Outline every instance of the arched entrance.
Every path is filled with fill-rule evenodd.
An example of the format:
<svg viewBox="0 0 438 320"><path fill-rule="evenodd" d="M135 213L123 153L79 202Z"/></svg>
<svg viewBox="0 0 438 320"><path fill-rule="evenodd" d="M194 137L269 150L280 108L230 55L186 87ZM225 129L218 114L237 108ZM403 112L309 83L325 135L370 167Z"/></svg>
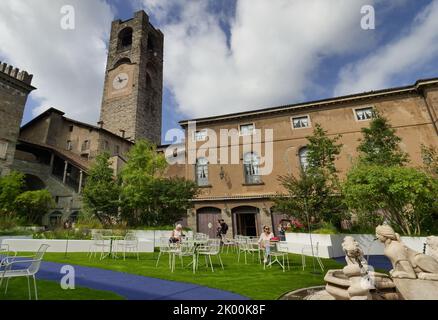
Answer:
<svg viewBox="0 0 438 320"><path fill-rule="evenodd" d="M62 224L62 212L56 211L54 212L52 212L49 216L49 227L54 228L60 227Z"/></svg>
<svg viewBox="0 0 438 320"><path fill-rule="evenodd" d="M46 187L45 183L38 177L34 175L28 174L26 174L25 177L25 190L28 191L36 191L45 189Z"/></svg>
<svg viewBox="0 0 438 320"><path fill-rule="evenodd" d="M220 218L222 213L220 209L212 207L204 207L206 208L201 208L197 210L197 231L201 233L207 234L211 238L216 238L217 227L217 223Z"/></svg>
<svg viewBox="0 0 438 320"><path fill-rule="evenodd" d="M235 235L239 235L256 237L258 234L258 217L259 209L255 207L249 206L243 206L241 207L237 207L232 210Z"/></svg>

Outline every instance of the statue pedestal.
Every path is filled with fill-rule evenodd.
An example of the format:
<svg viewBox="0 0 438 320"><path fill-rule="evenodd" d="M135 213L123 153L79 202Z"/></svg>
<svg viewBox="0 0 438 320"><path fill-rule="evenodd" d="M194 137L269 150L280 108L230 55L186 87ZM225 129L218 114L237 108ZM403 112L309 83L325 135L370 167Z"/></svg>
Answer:
<svg viewBox="0 0 438 320"><path fill-rule="evenodd" d="M438 300L438 281L425 280L415 279L401 279L393 278L393 282L395 283L397 290L400 296L405 300Z"/></svg>

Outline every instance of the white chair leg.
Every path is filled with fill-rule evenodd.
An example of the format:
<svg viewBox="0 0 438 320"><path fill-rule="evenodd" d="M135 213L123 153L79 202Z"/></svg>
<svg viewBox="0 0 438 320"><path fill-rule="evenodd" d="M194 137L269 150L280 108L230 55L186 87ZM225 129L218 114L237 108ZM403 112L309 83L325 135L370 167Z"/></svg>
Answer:
<svg viewBox="0 0 438 320"><path fill-rule="evenodd" d="M156 268L157 268L160 260L161 254L162 254L160 250L156 264Z"/></svg>
<svg viewBox="0 0 438 320"><path fill-rule="evenodd" d="M34 288L35 292L35 300L38 300L37 283L36 282L35 275L33 275Z"/></svg>
<svg viewBox="0 0 438 320"><path fill-rule="evenodd" d="M29 277L25 277L27 278L28 286L29 301L30 300L32 300L31 295L30 281Z"/></svg>
<svg viewBox="0 0 438 320"><path fill-rule="evenodd" d="M214 270L212 262L211 255L208 256L209 259L212 271L213 273L214 271Z"/></svg>
<svg viewBox="0 0 438 320"><path fill-rule="evenodd" d="M222 260L220 255L218 255L219 260L222 268L224 271L224 268Z"/></svg>
<svg viewBox="0 0 438 320"><path fill-rule="evenodd" d="M5 290L5 294L7 294L9 282L10 278L7 278L6 283Z"/></svg>

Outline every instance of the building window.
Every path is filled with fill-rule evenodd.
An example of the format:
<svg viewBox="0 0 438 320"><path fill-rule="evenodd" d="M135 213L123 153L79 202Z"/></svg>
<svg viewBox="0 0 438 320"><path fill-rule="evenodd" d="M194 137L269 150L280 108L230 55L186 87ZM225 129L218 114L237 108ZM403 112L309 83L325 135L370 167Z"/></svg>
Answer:
<svg viewBox="0 0 438 320"><path fill-rule="evenodd" d="M193 141L197 142L202 141L206 141L208 134L207 135L207 130L202 130L194 132Z"/></svg>
<svg viewBox="0 0 438 320"><path fill-rule="evenodd" d="M198 186L208 186L209 184L208 164L208 160L205 158L201 158L197 160L196 167L196 178Z"/></svg>
<svg viewBox="0 0 438 320"><path fill-rule="evenodd" d="M308 161L308 155L309 151L307 147L304 147L299 150L299 157L300 165L303 170L305 170L307 169L309 164Z"/></svg>
<svg viewBox="0 0 438 320"><path fill-rule="evenodd" d="M90 149L90 142L89 140L85 140L82 145L82 151L86 151Z"/></svg>
<svg viewBox="0 0 438 320"><path fill-rule="evenodd" d="M245 125L240 125L239 128L240 135L245 136L249 135L253 135L255 132L255 125L253 124L243 124Z"/></svg>
<svg viewBox="0 0 438 320"><path fill-rule="evenodd" d="M72 150L72 142L73 141L69 140L67 142L67 150L70 151Z"/></svg>
<svg viewBox="0 0 438 320"><path fill-rule="evenodd" d="M104 150L109 150L109 142L108 141L104 141Z"/></svg>
<svg viewBox="0 0 438 320"><path fill-rule="evenodd" d="M74 127L73 126L69 126L69 131L72 132L73 132Z"/></svg>
<svg viewBox="0 0 438 320"><path fill-rule="evenodd" d="M292 123L293 129L309 128L310 126L310 117L308 116L301 116L299 117L293 117L292 119Z"/></svg>
<svg viewBox="0 0 438 320"><path fill-rule="evenodd" d="M116 145L115 148L115 153L116 155L120 155L120 146Z"/></svg>
<svg viewBox="0 0 438 320"><path fill-rule="evenodd" d="M7 158L7 154L8 144L9 143L0 141L0 159L5 160Z"/></svg>
<svg viewBox="0 0 438 320"><path fill-rule="evenodd" d="M366 108L356 109L354 110L357 122L358 121L364 121L371 120L374 116L374 110L372 107L368 107Z"/></svg>
<svg viewBox="0 0 438 320"><path fill-rule="evenodd" d="M245 184L258 184L262 183L260 175L260 160L259 156L255 153L250 152L252 153L247 153L244 157L244 168L245 180Z"/></svg>

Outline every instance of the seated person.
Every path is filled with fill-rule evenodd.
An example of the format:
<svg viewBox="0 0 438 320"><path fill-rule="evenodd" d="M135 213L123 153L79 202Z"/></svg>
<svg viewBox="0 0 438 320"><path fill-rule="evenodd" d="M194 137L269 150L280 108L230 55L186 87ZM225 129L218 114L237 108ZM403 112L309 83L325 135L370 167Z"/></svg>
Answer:
<svg viewBox="0 0 438 320"><path fill-rule="evenodd" d="M170 243L181 243L182 237L183 237L183 233L182 232L183 228L181 224L178 224L174 230L172 232L170 239L169 238Z"/></svg>
<svg viewBox="0 0 438 320"><path fill-rule="evenodd" d="M273 237L274 239L274 234L271 232L269 227L268 226L264 226L263 229L263 233L262 233L258 242L259 242L260 246L265 252L264 263L266 264L268 260L268 258L270 254L270 248L271 250L270 242Z"/></svg>

